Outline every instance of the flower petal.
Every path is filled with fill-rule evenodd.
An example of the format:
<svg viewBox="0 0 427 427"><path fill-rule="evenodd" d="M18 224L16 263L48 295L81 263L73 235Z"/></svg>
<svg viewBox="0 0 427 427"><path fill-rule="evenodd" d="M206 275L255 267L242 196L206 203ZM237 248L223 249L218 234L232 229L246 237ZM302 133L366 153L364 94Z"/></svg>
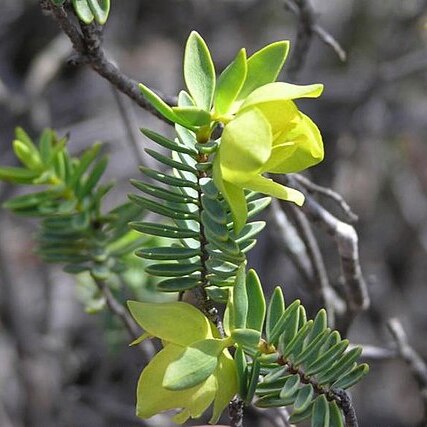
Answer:
<svg viewBox="0 0 427 427"><path fill-rule="evenodd" d="M260 111L254 108L240 114L233 120L225 126L221 139L221 144L219 149L221 170L223 178L225 181L235 184L246 181L249 176L257 174L270 156L272 144L272 137L271 128L269 123Z"/></svg>
<svg viewBox="0 0 427 427"><path fill-rule="evenodd" d="M240 232L246 223L248 213L247 208L247 204L244 193L243 188L227 182L223 178L221 168L221 153L217 153L213 166L213 179L216 186L223 196L228 204L230 208L233 220L234 230L237 235Z"/></svg>
<svg viewBox="0 0 427 427"><path fill-rule="evenodd" d="M224 409L233 398L237 391L237 376L235 362L227 350L225 350L223 354L221 354L216 372L214 375L217 380L217 390L213 407L213 413L209 423L213 424L217 423Z"/></svg>
<svg viewBox="0 0 427 427"><path fill-rule="evenodd" d="M300 112L299 118L294 128L283 134L284 142L280 145L275 145L273 149L269 160L263 170L273 173L294 173L305 169L322 161L324 156L324 151L322 137L319 130L313 121L307 116ZM285 147L287 142L292 142L295 148L291 156L286 156L286 149L276 148L277 147ZM282 159L278 163L276 159Z"/></svg>
<svg viewBox="0 0 427 427"><path fill-rule="evenodd" d="M214 399L217 387L215 377L212 375L204 382L194 387L185 390L175 391L170 391L161 386L167 366L181 354L183 347L173 344L169 344L154 357L143 371L138 381L137 396L137 415L142 418L149 418L154 415L163 411L176 408L182 408L188 414L194 418L199 416L207 409Z"/></svg>
<svg viewBox="0 0 427 427"><path fill-rule="evenodd" d="M320 96L323 90L323 84L302 85L298 85L282 82L274 82L262 86L255 90L249 95L241 106L239 111L242 111L250 107L257 106L262 103L280 101L291 100L301 98L315 98Z"/></svg>
<svg viewBox="0 0 427 427"><path fill-rule="evenodd" d="M280 199L290 201L295 203L300 206L304 203L304 195L297 190L284 186L273 181L260 175L253 178L245 184L245 188L255 191L263 193Z"/></svg>
<svg viewBox="0 0 427 427"><path fill-rule="evenodd" d="M183 302L159 303L147 303L132 301L128 301L128 306L132 315L140 326L151 335L172 343L182 345L187 345L206 338L212 338L209 322L207 318L198 310L193 306ZM179 322L175 321L179 318Z"/></svg>

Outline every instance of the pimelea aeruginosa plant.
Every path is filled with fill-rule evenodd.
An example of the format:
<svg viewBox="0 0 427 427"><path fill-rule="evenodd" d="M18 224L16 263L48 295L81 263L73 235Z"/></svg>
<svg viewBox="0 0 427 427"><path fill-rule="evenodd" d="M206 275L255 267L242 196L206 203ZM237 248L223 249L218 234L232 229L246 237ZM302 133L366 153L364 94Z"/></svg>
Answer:
<svg viewBox="0 0 427 427"><path fill-rule="evenodd" d="M280 185L266 175L301 171L323 160L323 142L317 126L297 108L294 99L319 97L323 88L320 84L301 86L276 81L285 61L289 46L286 41L270 44L248 58L243 48L217 79L209 50L200 35L194 32L188 38L184 58L184 74L187 91L180 92L177 106L171 107L145 85L139 85L142 93L155 109L175 126L176 136L173 140L147 129L142 129L143 134L160 146L162 150L146 149L147 153L162 165L162 172L141 166L142 173L151 180L132 180L139 193L130 195L130 201L104 214L101 201L111 186L98 185L108 161L98 158L99 146L91 147L79 159L68 155L65 139L58 139L53 131L44 131L38 146L19 128L13 148L23 168L0 168L0 178L21 184L46 186L45 190L10 199L5 206L20 214L42 217L42 225L37 240L39 252L49 262L65 262L67 271L74 273L89 272L94 280L109 286L109 279L127 269L132 252L149 262L146 273L157 278L157 290L179 296L180 301L161 303L141 301L128 301L129 310L144 332L136 342L153 337L161 338L163 346L143 370L137 386L137 415L145 419L170 408L180 410L174 418L177 423L199 417L212 406L210 423L216 423L230 400L237 397L246 405L254 404L263 408L289 406L291 413L290 422L295 423L311 418L312 426L337 427L344 425L345 400L343 390L357 383L368 371L367 365L357 363L362 348L347 349L349 342L328 327L326 310L320 310L313 320L308 320L299 299L287 305L278 286L267 305L259 278L254 270L246 271L246 254L256 243L255 236L264 228L264 222L250 220L268 205L272 196L302 206L305 197L299 191ZM149 222L139 219L147 210L163 217L164 221ZM224 319L220 318L215 304L226 304ZM195 305L184 302L186 293L192 295ZM165 244L153 246L159 240Z"/></svg>

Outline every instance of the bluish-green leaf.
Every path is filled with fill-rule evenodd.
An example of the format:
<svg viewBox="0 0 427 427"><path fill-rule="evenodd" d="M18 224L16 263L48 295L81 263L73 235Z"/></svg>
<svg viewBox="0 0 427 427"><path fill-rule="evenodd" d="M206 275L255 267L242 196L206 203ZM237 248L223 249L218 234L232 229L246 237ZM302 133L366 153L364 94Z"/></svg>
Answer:
<svg viewBox="0 0 427 427"><path fill-rule="evenodd" d="M190 155L192 156L197 155L197 151L181 144L175 141L170 140L167 138L155 132L145 128L140 128L141 132L147 137L158 144L170 150Z"/></svg>
<svg viewBox="0 0 427 427"><path fill-rule="evenodd" d="M234 324L232 325L233 329L241 329L246 327L246 322L248 311L248 298L246 290L246 281L245 266L246 265L242 264L239 269L237 273L234 289L233 296L233 303L232 307L233 311L233 316Z"/></svg>
<svg viewBox="0 0 427 427"><path fill-rule="evenodd" d="M329 411L329 405L325 395L321 394L323 395L318 396L314 402L312 413L312 418L311 427L329 427L329 418L330 420Z"/></svg>
<svg viewBox="0 0 427 427"><path fill-rule="evenodd" d="M201 255L200 249L196 249L181 247L174 247L164 246L166 247L143 248L137 251L136 254L138 256L145 259L158 260L174 260L189 259L193 257Z"/></svg>
<svg viewBox="0 0 427 427"><path fill-rule="evenodd" d="M183 229L178 227L146 222L131 222L129 225L137 231L148 234L153 235L179 239L188 238L192 238L199 239L199 232L187 229Z"/></svg>
<svg viewBox="0 0 427 427"><path fill-rule="evenodd" d="M280 393L280 398L285 399L294 395L298 389L298 388L300 384L300 380L299 375L295 374L295 375L290 376L285 383Z"/></svg>
<svg viewBox="0 0 427 427"><path fill-rule="evenodd" d="M267 334L267 341L271 344L276 345L278 340L279 335L281 334L284 329L285 325L291 320L293 316L299 316L299 308L300 304L301 304L299 300L295 300L284 312L279 319L277 319L272 330L268 336Z"/></svg>
<svg viewBox="0 0 427 427"><path fill-rule="evenodd" d="M157 290L164 292L179 292L191 289L201 285L200 278L191 276L189 277L177 277L160 281L157 285Z"/></svg>
<svg viewBox="0 0 427 427"><path fill-rule="evenodd" d="M340 388L345 389L349 388L359 382L369 371L369 366L366 364L361 364L352 369L351 371L340 378L334 383L332 384L331 388Z"/></svg>
<svg viewBox="0 0 427 427"><path fill-rule="evenodd" d="M269 303L267 312L266 329L267 341L271 343L270 337L272 332L278 321L283 314L285 310L285 304L284 300L283 293L280 287L276 287L271 298Z"/></svg>
<svg viewBox="0 0 427 427"><path fill-rule="evenodd" d="M261 332L263 327L266 311L266 304L262 287L261 283L257 274L254 269L248 271L246 278L246 290L248 301L248 308L246 320L246 327L252 329L257 330Z"/></svg>
<svg viewBox="0 0 427 427"><path fill-rule="evenodd" d="M243 347L253 348L257 348L261 337L260 332L252 329L233 329L231 332L231 336L234 341L239 345Z"/></svg>
<svg viewBox="0 0 427 427"><path fill-rule="evenodd" d="M336 361L339 356L343 353L349 344L348 340L342 340L333 346L318 358L308 365L305 371L307 375L312 375L322 371L323 370L328 368L332 363Z"/></svg>
<svg viewBox="0 0 427 427"><path fill-rule="evenodd" d="M196 263L187 264L181 263L161 263L159 264L152 264L146 267L146 273L154 275L164 277L179 277L191 274L201 269L201 265Z"/></svg>
<svg viewBox="0 0 427 427"><path fill-rule="evenodd" d="M235 352L234 358L235 362L238 379L238 390L239 396L243 399L245 399L247 393L248 381L248 371L246 357L244 352L239 346Z"/></svg>
<svg viewBox="0 0 427 427"><path fill-rule="evenodd" d="M306 384L299 390L294 404L294 408L295 412L302 412L304 411L309 407L313 397L314 393L314 392L313 388L311 384Z"/></svg>
<svg viewBox="0 0 427 427"><path fill-rule="evenodd" d="M329 403L330 414L329 427L344 427L344 425L342 413L337 404L336 401L334 401Z"/></svg>

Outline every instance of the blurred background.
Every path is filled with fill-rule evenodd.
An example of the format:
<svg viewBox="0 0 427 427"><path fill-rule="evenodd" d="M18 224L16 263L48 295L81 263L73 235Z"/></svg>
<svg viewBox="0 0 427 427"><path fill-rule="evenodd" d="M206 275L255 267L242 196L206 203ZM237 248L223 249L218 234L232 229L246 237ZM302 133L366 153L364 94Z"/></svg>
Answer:
<svg viewBox="0 0 427 427"><path fill-rule="evenodd" d="M321 99L298 104L318 125L324 137L326 157L323 163L309 171L312 181L340 192L360 218L355 226L358 231L362 269L369 288L371 307L355 319L348 332L351 342L390 348L394 345L385 325L390 317L399 317L414 348L427 359L427 2L423 0L311 0L317 23L335 37L348 55L343 63L334 51L314 35L305 62L296 73L288 65L279 79L307 84L321 81L326 87ZM84 304L87 286L62 272L60 266L45 266L33 252L32 236L37 224L0 210L0 427L126 427L146 425L134 416L136 382L143 363L138 353L128 346L128 337L107 313L89 314ZM11 147L15 126L21 125L35 138L45 126L55 128L61 135L70 133L70 152L77 154L96 140L104 141L111 157L107 177L116 179L117 187L108 200L113 204L123 202L132 190L127 179L139 177L137 159L129 140L134 137L142 150L149 143L137 130L142 126L171 134L168 126L113 91L109 84L87 67L66 65L72 50L68 39L60 33L53 19L42 14L38 3L32 0L0 0L0 164L14 165ZM111 14L105 30L105 49L126 74L168 95L175 96L183 85L181 71L183 47L190 30L197 29L207 42L220 72L243 46L251 53L271 42L284 39L295 40L298 18L279 0L112 0ZM361 427L406 427L419 425L423 415L423 401L407 365L398 358L371 362L371 374L354 389L353 398ZM282 285L288 300L300 297L309 308L317 309L316 295L293 265L277 237L276 225L270 221L250 257L250 265L256 267L269 292L277 284ZM340 268L335 246L324 232L316 231L332 285L339 284ZM268 426L272 424L259 414L249 411L245 426ZM0 183L0 197L2 202L21 190ZM132 125L130 135L117 104L123 106ZM167 426L163 417L149 425ZM136 275L136 285L145 278ZM324 203L334 212L335 206Z"/></svg>

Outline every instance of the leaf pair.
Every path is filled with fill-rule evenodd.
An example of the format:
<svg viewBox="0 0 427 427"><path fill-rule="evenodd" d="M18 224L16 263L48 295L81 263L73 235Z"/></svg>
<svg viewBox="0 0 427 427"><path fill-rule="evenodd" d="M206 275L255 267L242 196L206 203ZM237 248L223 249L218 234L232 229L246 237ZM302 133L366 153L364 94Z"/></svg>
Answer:
<svg viewBox="0 0 427 427"><path fill-rule="evenodd" d="M80 20L86 24L90 24L95 20L98 24L103 25L107 21L110 9L110 0L71 0L75 11ZM58 0L54 2L58 5Z"/></svg>

